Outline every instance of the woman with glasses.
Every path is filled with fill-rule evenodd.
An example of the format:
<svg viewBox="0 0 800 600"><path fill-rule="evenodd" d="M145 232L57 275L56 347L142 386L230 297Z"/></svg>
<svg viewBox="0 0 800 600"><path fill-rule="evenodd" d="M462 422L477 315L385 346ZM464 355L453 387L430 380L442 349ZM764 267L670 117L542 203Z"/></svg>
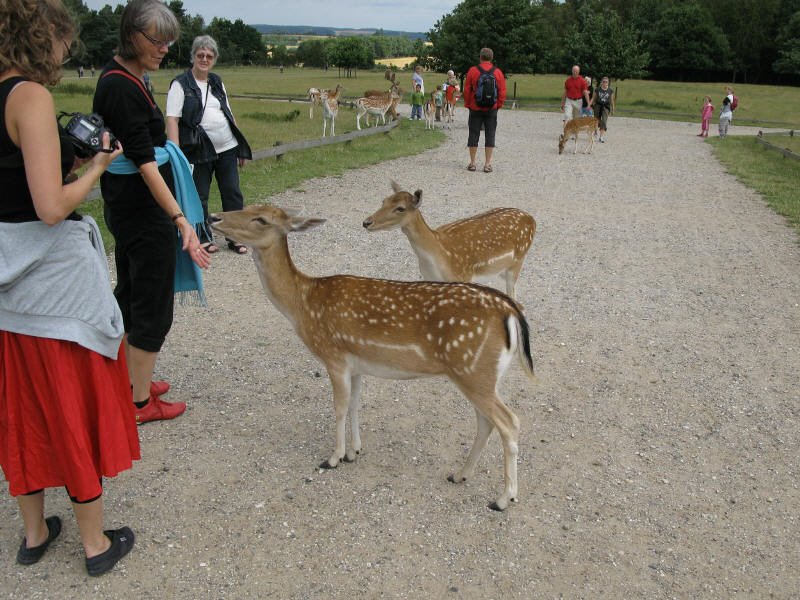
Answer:
<svg viewBox="0 0 800 600"><path fill-rule="evenodd" d="M103 531L103 477L114 477L141 457L122 342L122 315L112 294L100 233L94 220L74 212L121 149L110 149L108 133L103 135L103 151L93 156L80 178L71 173L78 163L70 140L56 122L54 101L46 86L56 84L62 77L61 65L67 62L76 27L61 0L0 0L0 187L3 191L0 209L0 464L12 496L16 497L26 532L15 557L21 566L37 563L61 532L61 519L54 515L45 518L45 488L64 486L71 499L90 576L108 572L134 545L134 533L127 527Z"/></svg>
<svg viewBox="0 0 800 600"><path fill-rule="evenodd" d="M114 292L124 317L126 350L137 423L174 418L186 411L184 402L166 403L160 397L170 389L168 382L152 380L157 358L173 320L174 292L179 289L176 266L187 268L190 276L194 265L205 269L210 262L208 253L202 248L193 224L186 218L192 215L178 204L175 193L178 162L167 141L164 118L143 80L145 73L157 70L179 33L178 20L166 5L156 0L132 0L122 11L118 52L104 68L96 87L93 110L99 114L124 147L124 160L101 178L105 220L115 240L117 283ZM187 190L179 176L178 189ZM198 200L198 222L203 220ZM188 174L188 182L193 193L194 189Z"/></svg>
<svg viewBox="0 0 800 600"><path fill-rule="evenodd" d="M168 92L166 108L167 133L170 140L180 144L189 161L194 165L193 176L203 207L204 217L208 221L208 200L212 175L215 175L221 198L223 211L234 211L243 209L243 198L240 187L237 167L243 167L245 160L252 160L251 149L237 126L228 101L225 87L220 77L210 71L219 57L217 42L210 36L202 34L193 40L191 55L192 67L174 79ZM209 253L217 252L218 248L204 230L201 234L201 242ZM240 254L245 254L248 248L227 239L228 248ZM192 130L196 130L199 135L196 139L200 143L188 145Z"/></svg>

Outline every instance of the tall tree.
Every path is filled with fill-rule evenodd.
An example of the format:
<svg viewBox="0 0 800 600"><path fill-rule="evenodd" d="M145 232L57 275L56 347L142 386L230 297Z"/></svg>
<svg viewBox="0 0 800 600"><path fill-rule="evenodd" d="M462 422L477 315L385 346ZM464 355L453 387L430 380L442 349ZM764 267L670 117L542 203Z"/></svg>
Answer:
<svg viewBox="0 0 800 600"><path fill-rule="evenodd" d="M462 76L477 60L481 47L493 48L495 63L506 73L531 73L544 65L543 28L544 22L539 13L541 7L526 0L496 0L490 3L483 0L464 0L450 13L443 16L427 34L432 44L429 55L418 55L418 62L437 71L452 69Z"/></svg>
<svg viewBox="0 0 800 600"><path fill-rule="evenodd" d="M775 72L796 75L800 75L800 11L797 11L789 20L781 30L777 40L778 58L775 62L773 67Z"/></svg>
<svg viewBox="0 0 800 600"><path fill-rule="evenodd" d="M691 1L667 8L652 28L652 34L648 36L651 58L651 68L658 74L681 80L711 72L728 70L731 66L731 53L727 38L719 27L715 25L708 11L695 2Z"/></svg>
<svg viewBox="0 0 800 600"><path fill-rule="evenodd" d="M171 48L167 56L167 63L180 67L185 67L190 64L191 54L191 47L194 39L203 32L204 26L204 19L200 16L192 16L187 13L181 0L173 0L167 5L177 18L181 29L181 34L179 38Z"/></svg>
<svg viewBox="0 0 800 600"><path fill-rule="evenodd" d="M374 67L374 56L371 44L364 37L348 37L338 38L331 44L326 47L326 57L329 63L344 70L347 77L352 77L357 68L368 69Z"/></svg>
<svg viewBox="0 0 800 600"><path fill-rule="evenodd" d="M639 78L646 74L646 67L649 63L649 54L644 48L644 42L640 41L635 31L624 26L618 14L610 9L598 9L587 4L578 10L578 23L564 41L565 55L568 63L581 65L586 73L593 74L597 77L608 76L615 79L624 79Z"/></svg>

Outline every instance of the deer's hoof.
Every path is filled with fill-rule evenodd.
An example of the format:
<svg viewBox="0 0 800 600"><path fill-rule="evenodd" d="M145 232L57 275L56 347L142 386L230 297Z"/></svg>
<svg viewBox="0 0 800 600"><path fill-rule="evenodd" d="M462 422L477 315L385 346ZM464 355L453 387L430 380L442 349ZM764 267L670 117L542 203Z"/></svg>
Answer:
<svg viewBox="0 0 800 600"><path fill-rule="evenodd" d="M339 465L331 465L329 461L327 460L326 460L321 463L320 462L319 468L328 470L332 469L334 469Z"/></svg>
<svg viewBox="0 0 800 600"><path fill-rule="evenodd" d="M456 478L455 474L450 474L447 478L448 481L452 483L462 483L466 481L466 477Z"/></svg>
<svg viewBox="0 0 800 600"><path fill-rule="evenodd" d="M489 506L487 507L494 511L502 512L506 509L500 506L497 502L493 502L488 505Z"/></svg>

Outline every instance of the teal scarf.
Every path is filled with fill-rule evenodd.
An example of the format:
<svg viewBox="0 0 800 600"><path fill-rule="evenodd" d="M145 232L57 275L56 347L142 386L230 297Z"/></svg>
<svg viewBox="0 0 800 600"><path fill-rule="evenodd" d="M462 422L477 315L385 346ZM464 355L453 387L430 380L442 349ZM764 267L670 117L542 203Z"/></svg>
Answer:
<svg viewBox="0 0 800 600"><path fill-rule="evenodd" d="M156 162L160 166L167 162L171 165L175 186L175 196L181 211L189 222L198 230L205 227L203 209L192 177L191 168L185 156L177 145L168 140L165 147L155 147ZM181 305L187 304L207 306L203 285L201 270L182 249L182 240L178 230L178 238L174 290ZM109 165L108 172L120 175L127 175L139 172L135 164L122 154Z"/></svg>

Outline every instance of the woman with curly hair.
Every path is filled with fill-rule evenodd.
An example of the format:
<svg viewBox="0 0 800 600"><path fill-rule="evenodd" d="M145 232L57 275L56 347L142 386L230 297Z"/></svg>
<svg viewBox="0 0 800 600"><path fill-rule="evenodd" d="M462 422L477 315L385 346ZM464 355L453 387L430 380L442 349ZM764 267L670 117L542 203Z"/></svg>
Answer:
<svg viewBox="0 0 800 600"><path fill-rule="evenodd" d="M131 529L103 530L102 478L115 476L141 458L125 358L121 348L123 331L121 314L111 290L102 241L95 221L74 212L120 150L109 148L109 134L103 134L103 151L94 155L82 176L66 178L77 165L72 144L57 123L53 99L45 86L57 83L75 35L75 25L61 0L0 0L0 186L4 191L0 205L0 463L12 496L16 497L26 532L17 554L17 562L26 566L38 562L62 530L59 516L44 517L44 488L64 486L72 501L90 576L108 572L135 544Z"/></svg>

